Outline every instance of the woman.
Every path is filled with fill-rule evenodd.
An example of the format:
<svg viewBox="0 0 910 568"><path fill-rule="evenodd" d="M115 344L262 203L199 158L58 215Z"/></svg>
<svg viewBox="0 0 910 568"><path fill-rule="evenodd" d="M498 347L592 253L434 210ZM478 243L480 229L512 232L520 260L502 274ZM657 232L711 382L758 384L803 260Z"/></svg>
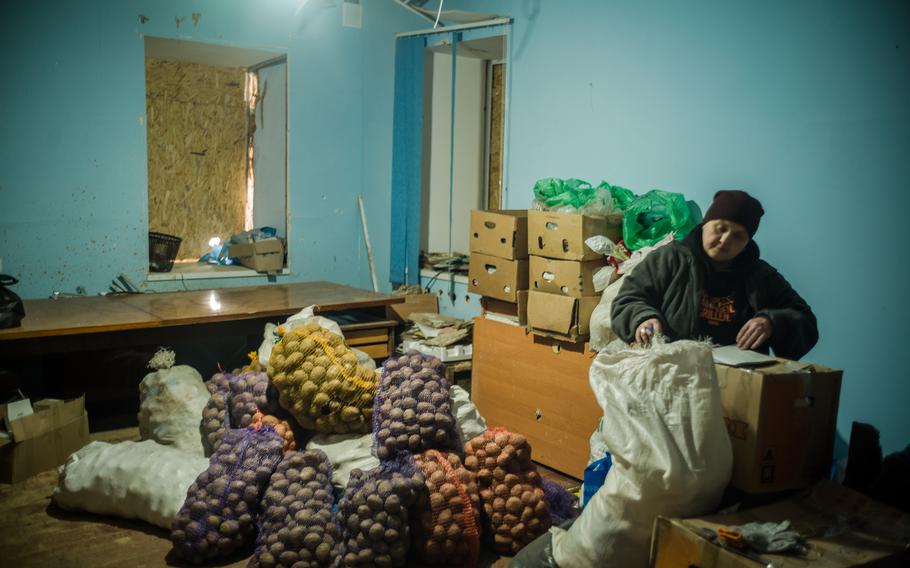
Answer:
<svg viewBox="0 0 910 568"><path fill-rule="evenodd" d="M759 258L759 248L752 239L764 212L760 203L746 192L726 189L717 193L701 224L682 241L675 241L651 253L624 280L619 293L612 303L612 326L618 336L629 343L647 344L654 335L663 333L669 340L707 338L720 345L733 345L767 353L770 347L778 357L798 360L813 347L818 340L817 321L809 306L774 268Z"/></svg>

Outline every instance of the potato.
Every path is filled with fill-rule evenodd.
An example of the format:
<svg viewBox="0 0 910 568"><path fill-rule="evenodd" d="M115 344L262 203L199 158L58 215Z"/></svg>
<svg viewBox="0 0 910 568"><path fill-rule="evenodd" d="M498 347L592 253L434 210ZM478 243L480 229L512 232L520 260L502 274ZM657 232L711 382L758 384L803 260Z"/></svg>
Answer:
<svg viewBox="0 0 910 568"><path fill-rule="evenodd" d="M457 454L431 450L413 456L426 480L417 507L422 512L419 523L415 524L415 547L421 560L428 564L471 565L476 564L480 535L480 498L475 476L463 466Z"/></svg>
<svg viewBox="0 0 910 568"><path fill-rule="evenodd" d="M344 495L339 504L339 517L343 526L344 542L347 551L343 559L347 566L404 566L406 561L406 553L410 545L409 510L417 499L419 490L425 480L410 456L405 455L391 461L382 462L379 467L367 473L354 469Z"/></svg>
<svg viewBox="0 0 910 568"><path fill-rule="evenodd" d="M331 492L330 465L324 453L320 450L288 451L271 476L263 502L265 508L254 554L248 566L320 567L335 565L341 555L341 534L332 512L333 500Z"/></svg>
<svg viewBox="0 0 910 568"><path fill-rule="evenodd" d="M484 513L483 528L495 550L505 554L514 554L549 528L551 521L549 507L541 486L541 480L531 459L531 448L524 436L499 429L492 429L465 444L465 468L476 473L480 489L479 494Z"/></svg>
<svg viewBox="0 0 910 568"><path fill-rule="evenodd" d="M438 359L411 352L396 358L390 358L384 363L373 411L375 418L373 454L381 460L391 459L401 451L417 453L430 449L454 450L459 445L448 394L448 385L443 376L445 368Z"/></svg>
<svg viewBox="0 0 910 568"><path fill-rule="evenodd" d="M246 430L228 430L215 453L211 456L209 468L200 474L188 490L186 500L176 515L172 524L171 539L176 553L191 562L198 563L220 556L228 555L251 540L256 530L256 523L260 510L260 499L265 491L265 478L259 472L271 473L280 459L283 442L272 428L264 427L260 431Z"/></svg>
<svg viewBox="0 0 910 568"><path fill-rule="evenodd" d="M278 357L272 356L267 372L279 394L279 403L292 414L299 424L305 428L330 433L369 432L371 427L372 406L378 378L372 370L358 366L356 355L344 345L340 337L322 328L313 321L302 327L295 328L284 335L275 348L281 347Z"/></svg>

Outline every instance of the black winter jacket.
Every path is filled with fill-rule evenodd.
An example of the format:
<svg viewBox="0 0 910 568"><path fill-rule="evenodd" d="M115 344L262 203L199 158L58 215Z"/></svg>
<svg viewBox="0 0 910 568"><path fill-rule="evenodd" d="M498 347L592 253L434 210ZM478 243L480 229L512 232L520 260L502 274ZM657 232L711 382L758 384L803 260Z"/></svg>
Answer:
<svg viewBox="0 0 910 568"><path fill-rule="evenodd" d="M624 282L612 304L611 315L613 329L622 340L632 343L638 325L651 317L662 321L664 334L669 340L697 339L699 302L704 280L712 273L713 268L701 245L701 226L682 241L675 241L652 252L629 274L623 277ZM773 326L772 335L768 343L777 356L796 360L805 355L818 341L817 321L808 304L773 267L760 259L758 246L751 240L729 269L742 272L744 288L749 306L756 316L763 315L769 318Z"/></svg>

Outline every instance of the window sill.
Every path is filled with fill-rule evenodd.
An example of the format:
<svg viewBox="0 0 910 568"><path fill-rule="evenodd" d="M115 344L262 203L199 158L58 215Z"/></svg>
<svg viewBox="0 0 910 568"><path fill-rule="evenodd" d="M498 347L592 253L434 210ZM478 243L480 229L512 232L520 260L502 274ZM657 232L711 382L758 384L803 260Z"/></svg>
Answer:
<svg viewBox="0 0 910 568"><path fill-rule="evenodd" d="M421 280L427 280L434 279L438 281L450 282L454 276L455 283L468 285L468 277L463 274L456 274L446 271L441 272L431 269L421 269L420 274Z"/></svg>
<svg viewBox="0 0 910 568"><path fill-rule="evenodd" d="M177 261L170 272L149 272L146 278L146 282L173 281L203 279L235 278L242 277L257 277L268 276L268 274L257 272L244 266L234 265L229 266L200 263L196 261ZM286 267L276 274L281 275L290 274L290 270Z"/></svg>

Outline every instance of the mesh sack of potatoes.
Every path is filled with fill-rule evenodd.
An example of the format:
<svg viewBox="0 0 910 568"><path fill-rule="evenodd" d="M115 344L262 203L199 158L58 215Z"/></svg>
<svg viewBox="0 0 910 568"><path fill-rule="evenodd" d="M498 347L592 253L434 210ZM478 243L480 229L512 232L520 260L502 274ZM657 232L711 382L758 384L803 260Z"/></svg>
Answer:
<svg viewBox="0 0 910 568"><path fill-rule="evenodd" d="M358 364L357 356L345 345L342 337L323 328L317 322L310 322L287 332L273 348L269 359L268 374L279 395L279 402L304 429L327 433L367 433L371 431L373 406L377 383L376 372Z"/></svg>
<svg viewBox="0 0 910 568"><path fill-rule="evenodd" d="M273 414L278 407L269 400L268 394L269 382L268 375L264 372L245 371L232 377L229 381L231 397L229 406L230 412L231 426L235 428L245 428L252 423L254 415L260 411L266 414Z"/></svg>
<svg viewBox="0 0 910 568"><path fill-rule="evenodd" d="M227 431L218 449L210 458L209 467L197 477L188 490L186 499L175 517L171 527L171 540L177 554L190 562L197 563L227 555L251 541L255 537L261 497L270 477L282 456L283 440L271 428L265 427L258 431L247 429Z"/></svg>
<svg viewBox="0 0 910 568"><path fill-rule="evenodd" d="M343 560L346 567L367 566L386 567L406 565L410 544L409 509L414 506L425 482L411 455L400 454L396 459L380 463L378 467L365 473L358 469L353 470L347 487L339 505L339 520L342 526L345 551Z"/></svg>
<svg viewBox="0 0 910 568"><path fill-rule="evenodd" d="M301 568L332 567L340 565L342 554L341 532L333 512L334 499L331 481L331 466L325 453L317 450L287 452L271 477L263 498L259 532L255 552L248 565L252 568L292 567Z"/></svg>
<svg viewBox="0 0 910 568"><path fill-rule="evenodd" d="M490 430L465 444L465 467L475 473L480 490L480 496L483 512L483 533L497 552L508 554L514 554L537 537L547 531L551 525L551 516L542 486L541 477L531 459L531 448L524 436L498 428Z"/></svg>
<svg viewBox="0 0 910 568"><path fill-rule="evenodd" d="M257 411L250 426L253 430L258 430L265 426L271 427L283 439L283 451L287 453L297 448L295 436L289 423L275 416Z"/></svg>
<svg viewBox="0 0 910 568"><path fill-rule="evenodd" d="M228 373L217 373L204 383L210 395L203 409L200 428L206 455L211 455L220 445L226 430L229 426L229 419L228 406L230 398L230 385L229 380L232 375Z"/></svg>
<svg viewBox="0 0 910 568"><path fill-rule="evenodd" d="M277 407L268 397L269 381L267 373L247 371L239 373L218 373L205 383L210 395L209 399L203 410L201 428L204 444L208 455L217 450L227 428L244 428L250 425L256 412L260 410L269 414L273 413Z"/></svg>
<svg viewBox="0 0 910 568"><path fill-rule="evenodd" d="M543 479L542 486L550 512L552 525L557 526L569 520L576 518L580 513L578 498L561 485L553 481Z"/></svg>
<svg viewBox="0 0 910 568"><path fill-rule="evenodd" d="M402 450L415 453L430 449L454 450L460 445L454 417L452 413L448 384L444 377L444 368L439 359L413 352L387 359L383 364L373 412L373 427L374 437L373 454L381 460L390 459Z"/></svg>
<svg viewBox="0 0 910 568"><path fill-rule="evenodd" d="M413 523L415 548L421 562L433 565L455 565L474 566L478 560L480 543L480 518L479 491L474 474L465 468L457 454L430 450L413 456L425 479L425 490L421 494L415 510L416 519Z"/></svg>

